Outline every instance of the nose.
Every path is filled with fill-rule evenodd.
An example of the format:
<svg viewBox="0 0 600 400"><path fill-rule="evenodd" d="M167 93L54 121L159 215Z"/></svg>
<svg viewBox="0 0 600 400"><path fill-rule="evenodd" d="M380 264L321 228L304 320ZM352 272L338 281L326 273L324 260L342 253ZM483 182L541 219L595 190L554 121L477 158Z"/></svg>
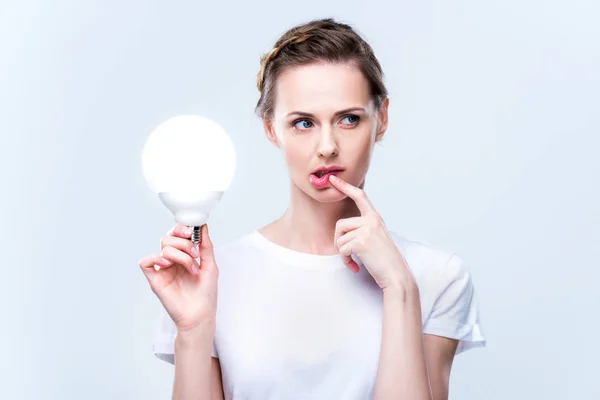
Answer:
<svg viewBox="0 0 600 400"><path fill-rule="evenodd" d="M321 158L328 158L337 156L339 153L339 149L331 129L327 129L323 129L319 138L319 141L317 149L318 156Z"/></svg>

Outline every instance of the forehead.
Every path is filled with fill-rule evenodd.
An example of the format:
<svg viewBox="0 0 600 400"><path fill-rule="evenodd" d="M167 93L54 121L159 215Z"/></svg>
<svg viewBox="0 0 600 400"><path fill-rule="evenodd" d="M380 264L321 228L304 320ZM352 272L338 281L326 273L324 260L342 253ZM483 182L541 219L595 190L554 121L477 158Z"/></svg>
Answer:
<svg viewBox="0 0 600 400"><path fill-rule="evenodd" d="M367 107L370 100L369 90L367 81L357 66L352 63L316 63L288 68L281 73L277 81L275 110L277 114L284 114L294 111L300 111L318 114L332 112L351 107Z"/></svg>

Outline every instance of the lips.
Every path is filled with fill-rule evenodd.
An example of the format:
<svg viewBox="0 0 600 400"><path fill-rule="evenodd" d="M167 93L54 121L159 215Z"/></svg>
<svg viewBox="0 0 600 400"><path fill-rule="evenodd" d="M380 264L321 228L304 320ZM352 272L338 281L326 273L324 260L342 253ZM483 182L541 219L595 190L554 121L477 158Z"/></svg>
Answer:
<svg viewBox="0 0 600 400"><path fill-rule="evenodd" d="M328 171L320 171L314 174L319 178L320 178L327 174L338 172L342 172L339 170L332 170Z"/></svg>
<svg viewBox="0 0 600 400"><path fill-rule="evenodd" d="M340 173L344 170L342 167L334 166L328 167L322 167L314 171L310 176L310 181L313 186L318 189L322 189L328 186L329 182L329 176Z"/></svg>
<svg viewBox="0 0 600 400"><path fill-rule="evenodd" d="M313 174L320 178L326 174L329 173L340 172L344 170L342 167L336 166L331 166L327 167L323 167L319 168L313 172Z"/></svg>

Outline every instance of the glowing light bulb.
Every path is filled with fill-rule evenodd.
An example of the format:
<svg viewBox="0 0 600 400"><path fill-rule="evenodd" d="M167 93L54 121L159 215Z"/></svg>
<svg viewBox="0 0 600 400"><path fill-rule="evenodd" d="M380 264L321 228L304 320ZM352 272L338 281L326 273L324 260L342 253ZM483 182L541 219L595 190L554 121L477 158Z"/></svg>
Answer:
<svg viewBox="0 0 600 400"><path fill-rule="evenodd" d="M151 189L157 193L161 201L172 213L176 222L193 228L192 242L199 244L201 226L207 222L210 214L220 201L224 192L229 188L234 176L236 165L235 149L232 142L224 129L215 122L205 117L194 115L182 115L171 118L160 124L154 129L147 140L142 153L142 165L145 178Z"/></svg>

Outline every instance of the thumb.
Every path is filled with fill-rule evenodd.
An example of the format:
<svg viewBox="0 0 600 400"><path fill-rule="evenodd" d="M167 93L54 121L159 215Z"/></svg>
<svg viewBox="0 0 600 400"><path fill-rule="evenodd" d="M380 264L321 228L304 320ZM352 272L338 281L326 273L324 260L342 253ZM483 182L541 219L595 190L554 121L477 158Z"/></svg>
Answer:
<svg viewBox="0 0 600 400"><path fill-rule="evenodd" d="M201 268L205 270L216 269L216 264L214 254L214 249L213 244L210 237L207 224L204 224L201 228L201 240L199 244L199 248L200 262Z"/></svg>

